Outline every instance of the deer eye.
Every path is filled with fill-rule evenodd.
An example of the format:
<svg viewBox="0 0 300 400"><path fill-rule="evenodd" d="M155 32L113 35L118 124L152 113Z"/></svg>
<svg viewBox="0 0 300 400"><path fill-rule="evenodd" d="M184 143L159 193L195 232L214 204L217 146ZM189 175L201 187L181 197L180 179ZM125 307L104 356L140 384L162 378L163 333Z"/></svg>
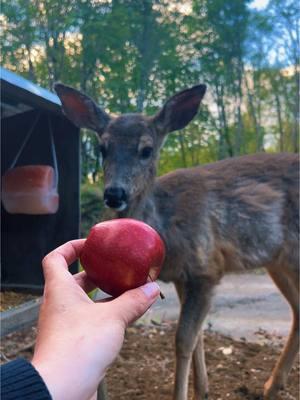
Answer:
<svg viewBox="0 0 300 400"><path fill-rule="evenodd" d="M145 147L141 150L140 154L140 158L143 160L147 160L151 156L153 152L153 148L151 147Z"/></svg>

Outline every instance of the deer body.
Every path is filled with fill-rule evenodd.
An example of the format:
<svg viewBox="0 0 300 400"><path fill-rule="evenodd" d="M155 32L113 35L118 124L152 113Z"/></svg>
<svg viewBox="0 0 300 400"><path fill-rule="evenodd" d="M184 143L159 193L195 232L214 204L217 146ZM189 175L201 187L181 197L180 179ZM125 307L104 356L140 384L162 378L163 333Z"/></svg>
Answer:
<svg viewBox="0 0 300 400"><path fill-rule="evenodd" d="M195 399L203 399L207 395L208 388L201 333L201 326L208 311L214 287L227 271L243 271L262 267L266 267L277 285L281 288L280 282L287 280L287 286L283 289L283 293L291 304L294 318L290 339L281 358L288 361L278 364L265 391L265 398L275 399L278 389L283 387L299 346L299 307L298 303L299 283L299 211L299 160L297 155L287 154L271 155L261 154L222 161L202 167L175 171L156 180L152 192L133 209L123 214L146 222L154 227L164 239L167 249L166 260L161 272L160 279L167 282L174 282L182 302L182 311L177 334L177 366L183 366L183 371L177 367L175 399L185 399L187 394L188 370L194 353L194 372L198 381L195 382Z"/></svg>
<svg viewBox="0 0 300 400"><path fill-rule="evenodd" d="M299 163L298 156L290 154L267 155L261 154L230 159L195 168L178 170L155 179L159 150L167 133L183 127L194 117L205 91L204 84L181 92L168 100L160 112L152 118L136 114L128 114L115 118L110 117L89 98L80 92L60 84L55 87L68 117L79 126L91 128L98 132L102 149L105 186L104 198L107 206L115 210L118 217L131 217L146 222L158 231L166 244L166 259L159 279L174 282L181 302L181 312L176 335L176 370L174 394L174 400L187 400L189 370L192 363L194 374L194 395L197 400L207 399L208 385L202 335L202 324L208 312L214 289L226 271L252 269L264 266L291 306L293 313L293 324L287 344L265 387L265 399L276 399L277 392L284 384L297 352L299 344L299 255L298 251L299 223Z"/></svg>
<svg viewBox="0 0 300 400"><path fill-rule="evenodd" d="M178 170L156 179L151 192L132 209L119 213L119 217L131 217L145 221L159 231L167 246L167 256L160 278L164 281L184 281L189 278L206 276L216 282L228 271L237 270L243 271L272 264L279 258L295 257L291 264L297 268L297 211L298 195L297 190L298 156L290 154L275 155L261 154L222 161L210 165L188 169ZM288 219L294 223L292 233L284 221Z"/></svg>

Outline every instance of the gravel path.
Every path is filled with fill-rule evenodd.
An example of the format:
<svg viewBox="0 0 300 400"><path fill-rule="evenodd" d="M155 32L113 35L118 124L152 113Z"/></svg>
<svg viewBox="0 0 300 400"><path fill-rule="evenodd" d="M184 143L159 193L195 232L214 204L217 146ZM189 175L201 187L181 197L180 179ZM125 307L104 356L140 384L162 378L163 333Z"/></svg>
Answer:
<svg viewBox="0 0 300 400"><path fill-rule="evenodd" d="M224 277L220 285L217 287L211 310L206 320L205 328L230 336L237 340L243 337L250 341L256 342L261 341L265 341L268 334L283 337L287 336L290 327L291 315L290 309L288 304L270 278L267 274L255 275L257 274L243 274L239 275L233 274ZM165 320L169 320L177 319L179 314L179 304L173 284L167 284L159 282L162 290L166 297L166 300L159 300L144 317L143 322L151 320L158 322Z"/></svg>

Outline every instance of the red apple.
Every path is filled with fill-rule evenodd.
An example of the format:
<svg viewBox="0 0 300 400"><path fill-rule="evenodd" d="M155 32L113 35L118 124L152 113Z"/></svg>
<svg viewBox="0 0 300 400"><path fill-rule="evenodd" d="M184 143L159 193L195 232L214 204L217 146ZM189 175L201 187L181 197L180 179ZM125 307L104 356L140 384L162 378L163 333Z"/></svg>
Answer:
<svg viewBox="0 0 300 400"><path fill-rule="evenodd" d="M83 248L80 257L81 264L89 277L101 290L113 296L118 296L127 290L135 288L144 284L150 280L155 280L159 275L163 262L165 254L165 249L164 244L158 233L151 227L145 223L137 220L136 219L116 219L103 222L96 225L91 229Z"/></svg>

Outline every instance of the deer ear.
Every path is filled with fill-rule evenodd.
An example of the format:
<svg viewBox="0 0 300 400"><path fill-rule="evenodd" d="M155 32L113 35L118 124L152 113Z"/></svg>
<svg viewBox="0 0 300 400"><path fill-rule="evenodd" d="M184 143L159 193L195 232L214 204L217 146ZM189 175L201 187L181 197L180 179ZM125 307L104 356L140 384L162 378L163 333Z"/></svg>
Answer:
<svg viewBox="0 0 300 400"><path fill-rule="evenodd" d="M153 121L157 128L161 132L166 133L178 130L184 128L194 117L197 114L200 103L206 91L206 85L202 84L185 90L178 93L172 97L168 100L160 111L154 116Z"/></svg>
<svg viewBox="0 0 300 400"><path fill-rule="evenodd" d="M78 127L81 128L87 128L95 131L101 134L107 125L110 119L109 115L100 108L96 104L91 98L79 91L71 87L64 85L60 83L57 83L53 86L56 92L61 101L64 114Z"/></svg>

